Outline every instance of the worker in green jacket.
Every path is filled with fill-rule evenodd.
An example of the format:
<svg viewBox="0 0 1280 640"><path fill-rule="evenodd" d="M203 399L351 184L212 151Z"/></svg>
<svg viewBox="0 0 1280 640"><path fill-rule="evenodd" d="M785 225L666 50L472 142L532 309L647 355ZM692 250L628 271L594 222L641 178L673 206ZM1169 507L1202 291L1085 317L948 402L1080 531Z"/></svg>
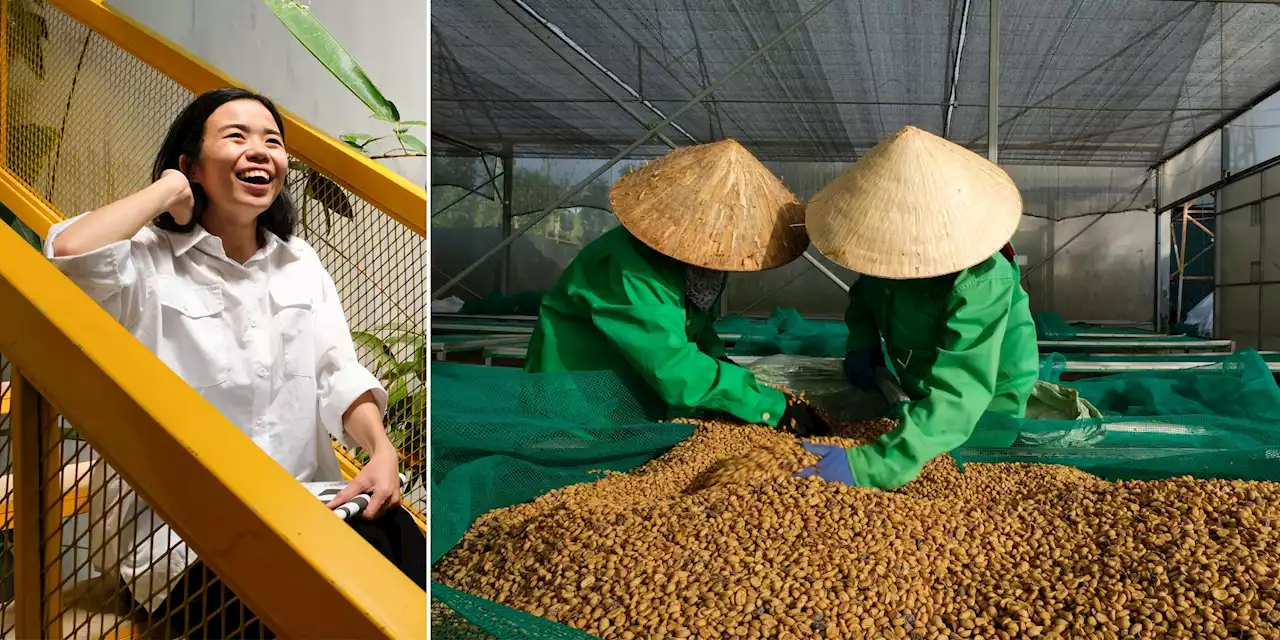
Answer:
<svg viewBox="0 0 1280 640"><path fill-rule="evenodd" d="M650 390L671 408L668 417L727 415L748 423L790 427L807 434L827 432L826 425L803 403L790 406L784 394L757 381L752 372L731 362L714 327L728 272L768 270L791 262L807 248L808 240L803 227L803 205L747 150L732 140L680 149L622 177L610 191L610 200L622 226L609 231L582 249L543 300L524 366L527 372L582 371L612 371L628 382Z"/></svg>
<svg viewBox="0 0 1280 640"><path fill-rule="evenodd" d="M883 489L897 488L912 480L929 460L966 442L984 412L1022 418L1038 376L1036 333L1010 240L1021 217L1022 202L1015 184L998 166L964 148L910 126L880 144L816 195L807 206L806 227L816 247L834 261L862 275L851 288L846 318L850 333L844 371L857 387L873 387L874 370L887 362L910 400L900 409L898 429L871 443L850 449L806 445L824 460L803 474Z"/></svg>

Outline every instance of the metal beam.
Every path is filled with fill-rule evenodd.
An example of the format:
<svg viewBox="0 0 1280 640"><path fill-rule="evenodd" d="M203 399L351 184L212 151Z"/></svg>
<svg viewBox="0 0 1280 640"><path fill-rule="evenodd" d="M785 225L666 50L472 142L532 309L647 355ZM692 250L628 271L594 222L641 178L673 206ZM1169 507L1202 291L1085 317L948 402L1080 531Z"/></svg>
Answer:
<svg viewBox="0 0 1280 640"><path fill-rule="evenodd" d="M1242 115L1265 100L1280 92L1280 82L1277 82L1248 102L1241 106L1231 110L1203 131L1189 139L1174 151L1169 153L1153 164L1151 168L1156 168L1190 148L1200 141L1214 132L1222 129L1233 120Z"/></svg>
<svg viewBox="0 0 1280 640"><path fill-rule="evenodd" d="M474 145L454 138L449 135L432 130L430 134L433 140L437 140L458 148L467 150L480 156L489 155L497 155L493 152Z"/></svg>
<svg viewBox="0 0 1280 640"><path fill-rule="evenodd" d="M999 19L1000 5L1000 0L989 0L989 47L988 56L989 60L988 135L988 159L994 163L998 163L999 113L999 69L1000 47L1000 23Z"/></svg>
<svg viewBox="0 0 1280 640"><path fill-rule="evenodd" d="M1016 121L1032 108L1039 109L1041 105L1049 101L1059 94L1075 85L1094 72L1106 66L1153 35L1189 14L1199 4L1193 3L1189 7L1136 37L1127 44L1103 60L1078 74L1070 80L1033 102L1031 106L1019 107L1019 111L999 124L1003 126ZM978 136L968 141L965 146L970 146L977 143L982 137ZM1167 111L1166 108L1159 111Z"/></svg>
<svg viewBox="0 0 1280 640"><path fill-rule="evenodd" d="M631 95L632 99L639 101L661 118L667 118L665 114L626 83L573 41L562 29L541 16L521 0L510 0L555 35L565 44L598 70ZM636 111L616 96L599 82L559 52L546 37L535 31L502 4L502 0L495 0L500 8L530 33L587 81L611 100L644 127L649 125ZM804 258L816 269L843 290L849 293L849 286L805 249ZM507 294L507 287L511 273L511 246L503 249L502 292ZM509 198L504 198L503 223L503 239L511 235L511 215ZM677 124L672 124L672 128L681 133L693 143L698 143L698 139ZM673 150L678 148L675 142L658 132L655 137ZM636 40L636 46L640 47L640 42ZM506 184L511 184L508 179Z"/></svg>
<svg viewBox="0 0 1280 640"><path fill-rule="evenodd" d="M514 218L513 214L514 158L512 146L508 144L504 150L504 155L502 159L503 173L502 216L502 234L505 239L512 234ZM500 274L500 291L504 296L510 293L512 261L512 250L510 244L504 249Z"/></svg>
<svg viewBox="0 0 1280 640"><path fill-rule="evenodd" d="M654 134L697 105L710 94L736 76L783 40L805 24L808 20L831 4L834 0L819 0L815 5L791 23L773 38L749 55L714 82L696 95L673 113L654 125L643 135L606 162L547 207L525 226L511 236L505 239L435 291L432 296L438 298L486 261L499 253L526 232L588 186L608 170L648 141Z"/></svg>
<svg viewBox="0 0 1280 640"><path fill-rule="evenodd" d="M1099 214L1095 219L1057 248L1048 256L1040 262L1024 272L1020 279L1025 280L1032 273L1049 262L1060 252L1104 218L1106 214Z"/></svg>
<svg viewBox="0 0 1280 640"><path fill-rule="evenodd" d="M665 114L628 85L569 38L567 34L538 14L521 0L511 0L531 17L556 35L559 39L614 82L657 115L665 119ZM591 84L621 107L639 123L647 127L648 123L633 109L587 73L580 69L563 55L543 36L518 19L512 12L502 5L502 0L495 0L501 8ZM849 286L806 250L803 257L821 273L831 280L845 292L849 292ZM504 265L502 271L504 288L508 283L510 260L510 246L504 249ZM673 150L679 147L666 136L657 132L656 137ZM672 124L674 128L696 145L700 142L677 124ZM504 238L510 234L509 222L510 218L509 212L504 209ZM503 201L509 207L509 201ZM501 289L506 294L506 288Z"/></svg>
<svg viewBox="0 0 1280 640"><path fill-rule="evenodd" d="M522 0L510 0L519 6L529 15L553 33L563 42L598 70L603 73L622 88L626 92L660 118L666 118L665 114L653 104L643 98L642 94L631 87L568 37L559 27L544 18ZM696 144L695 138L679 125L673 122L671 127Z"/></svg>
<svg viewBox="0 0 1280 640"><path fill-rule="evenodd" d="M837 285L847 294L850 290L850 286L832 272L824 265L811 253L808 247L802 256L807 261L816 269Z"/></svg>
<svg viewBox="0 0 1280 640"><path fill-rule="evenodd" d="M1280 0L1194 0L1198 3L1217 4L1255 4L1280 5ZM1188 0L1149 0L1147 1L1166 2L1185 2Z"/></svg>
<svg viewBox="0 0 1280 640"><path fill-rule="evenodd" d="M715 98L704 100L704 104L783 105L859 106L948 107L953 105L949 102L830 99L781 98ZM494 104L602 104L614 101L608 99L586 97L580 98L433 98L432 103L455 104L489 103ZM1033 104L1001 104L1002 108L1029 110L1116 113L1170 113L1170 108L1144 107L1127 108L1121 107L1100 107ZM1235 108L1198 107L1173 109L1177 112L1190 112L1206 114L1237 111ZM648 97L644 101L654 103L684 103L688 98L660 98ZM954 102L956 108L985 108L987 103ZM619 98L623 103L640 104L637 99Z"/></svg>
<svg viewBox="0 0 1280 640"><path fill-rule="evenodd" d="M498 6L584 79L622 109L643 127L647 128L649 124L638 112L609 90L606 86L573 62L558 49L553 44L548 38L520 20L501 0L495 0ZM528 15L554 34L563 43L630 94L632 98L645 106L660 117L666 117L659 109L647 101L643 100L637 92L592 57L565 34L561 29L538 14L521 0L510 0ZM698 142L691 135L677 124L671 126L693 142ZM655 137L674 148L675 146L664 133L658 132Z"/></svg>
<svg viewBox="0 0 1280 640"><path fill-rule="evenodd" d="M957 53L951 79L947 109L944 122L943 137L948 139L953 113L956 107L957 88L967 30L967 23L972 0L964 0L957 46Z"/></svg>
<svg viewBox="0 0 1280 640"><path fill-rule="evenodd" d="M461 196L438 210L431 213L431 219L439 215L474 194L480 195L479 191L495 181L499 177L501 177L505 174L499 173L479 185L471 188ZM433 187L446 186L451 185L433 185Z"/></svg>

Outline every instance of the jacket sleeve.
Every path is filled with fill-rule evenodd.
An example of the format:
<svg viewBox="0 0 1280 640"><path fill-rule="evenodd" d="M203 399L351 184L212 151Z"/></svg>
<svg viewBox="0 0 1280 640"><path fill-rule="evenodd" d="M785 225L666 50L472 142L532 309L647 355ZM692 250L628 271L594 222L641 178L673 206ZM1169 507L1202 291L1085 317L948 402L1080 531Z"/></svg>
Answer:
<svg viewBox="0 0 1280 640"><path fill-rule="evenodd" d="M680 410L705 410L723 412L750 423L763 423L775 427L785 408L785 397L777 390L758 383L753 374L745 368L718 361L686 337L686 315L681 294L671 285L647 273L619 269L614 278L616 289L607 296L594 297L588 301L593 322L617 348L631 369L635 370L667 403ZM716 336L715 341L723 352L723 345Z"/></svg>
<svg viewBox="0 0 1280 640"><path fill-rule="evenodd" d="M711 316L700 331L696 338L696 345L701 352L715 358L719 358L724 357L727 353L725 345L715 328L714 318L718 316L719 308L718 303L712 309Z"/></svg>
<svg viewBox="0 0 1280 640"><path fill-rule="evenodd" d="M946 309L947 317L942 343L937 348L935 361L925 379L930 394L924 398L904 405L898 429L866 445L849 450L849 465L858 485L894 490L913 479L928 461L961 445L970 437L977 422L993 398L1002 344L1015 282L1007 279L981 279L965 284L953 292Z"/></svg>
<svg viewBox="0 0 1280 640"><path fill-rule="evenodd" d="M863 278L859 277L850 288L849 297L849 302L845 315L845 320L849 333L846 350L850 352L879 346L880 338L871 309L861 291L865 286Z"/></svg>

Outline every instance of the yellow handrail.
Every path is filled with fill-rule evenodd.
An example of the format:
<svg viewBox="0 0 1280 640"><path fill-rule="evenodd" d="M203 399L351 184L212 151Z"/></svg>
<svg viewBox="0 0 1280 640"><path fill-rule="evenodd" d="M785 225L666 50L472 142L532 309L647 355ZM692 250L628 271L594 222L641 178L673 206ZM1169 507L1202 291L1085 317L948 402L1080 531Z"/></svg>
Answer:
<svg viewBox="0 0 1280 640"><path fill-rule="evenodd" d="M426 192L392 171L360 154L346 145L320 132L286 110L281 109L289 151L315 169L362 198L422 236L426 236ZM197 94L220 87L243 86L220 71L206 64L177 45L105 4L102 0L48 0L55 6L101 36L189 90Z"/></svg>
<svg viewBox="0 0 1280 640"><path fill-rule="evenodd" d="M425 637L426 594L339 520L275 462L37 252L5 226L0 235L0 350L150 506L201 554L202 559L271 627L286 636L305 638ZM25 190L0 174L0 199L25 220L57 215L23 194Z"/></svg>

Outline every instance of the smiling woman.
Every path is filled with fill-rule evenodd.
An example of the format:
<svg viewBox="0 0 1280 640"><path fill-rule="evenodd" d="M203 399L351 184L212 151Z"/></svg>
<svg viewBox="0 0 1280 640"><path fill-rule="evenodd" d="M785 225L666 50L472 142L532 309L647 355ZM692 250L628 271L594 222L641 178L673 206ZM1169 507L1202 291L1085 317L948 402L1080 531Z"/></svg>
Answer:
<svg viewBox="0 0 1280 640"><path fill-rule="evenodd" d="M388 392L358 360L336 288L314 250L293 232L298 217L283 185L288 164L280 116L269 99L240 89L219 89L197 97L175 120L155 160L152 185L116 202L51 227L45 249L52 262L301 483L342 480L328 436L347 444L349 439L371 454L367 465L329 505L337 508L359 493L372 496L362 518L348 519L350 525L418 584L425 587L425 537L399 505L398 455L383 426ZM180 539L109 470L99 464L90 478L95 524L89 533L93 561L99 572L120 575L134 598L181 637L273 637L250 612L229 604L235 597Z"/></svg>

